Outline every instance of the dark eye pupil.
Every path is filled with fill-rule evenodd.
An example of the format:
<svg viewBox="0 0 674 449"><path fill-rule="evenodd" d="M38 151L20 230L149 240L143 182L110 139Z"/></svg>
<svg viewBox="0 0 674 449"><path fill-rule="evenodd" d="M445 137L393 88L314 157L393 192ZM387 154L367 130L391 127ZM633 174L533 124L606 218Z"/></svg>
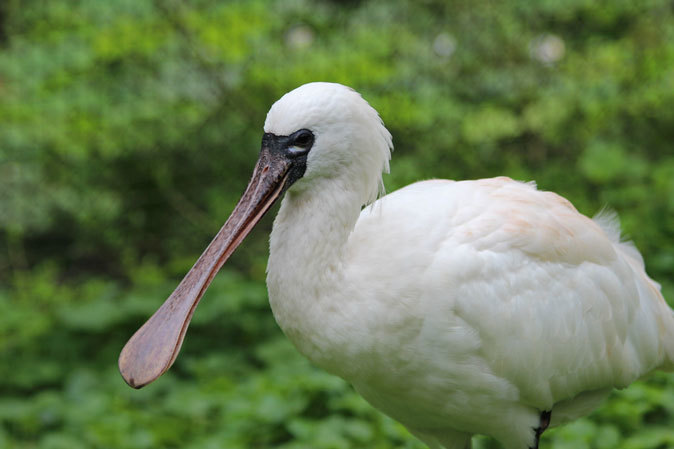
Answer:
<svg viewBox="0 0 674 449"><path fill-rule="evenodd" d="M311 135L308 133L302 133L296 137L294 141L294 145L301 147L305 147L310 143L311 139Z"/></svg>

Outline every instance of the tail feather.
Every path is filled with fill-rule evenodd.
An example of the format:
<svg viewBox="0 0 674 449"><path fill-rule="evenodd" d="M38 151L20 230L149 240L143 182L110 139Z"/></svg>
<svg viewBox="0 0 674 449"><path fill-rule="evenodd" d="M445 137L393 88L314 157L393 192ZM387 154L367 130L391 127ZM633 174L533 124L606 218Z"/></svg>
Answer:
<svg viewBox="0 0 674 449"><path fill-rule="evenodd" d="M641 300L649 300L654 302L657 309L654 313L659 317L660 333L665 355L663 364L660 369L674 372L674 313L665 300L661 292L661 285L646 274L644 260L641 254L632 241L625 239L621 232L620 220L617 213L610 208L604 207L592 218L599 225L616 247L628 260L632 266L635 273L644 277L640 290Z"/></svg>

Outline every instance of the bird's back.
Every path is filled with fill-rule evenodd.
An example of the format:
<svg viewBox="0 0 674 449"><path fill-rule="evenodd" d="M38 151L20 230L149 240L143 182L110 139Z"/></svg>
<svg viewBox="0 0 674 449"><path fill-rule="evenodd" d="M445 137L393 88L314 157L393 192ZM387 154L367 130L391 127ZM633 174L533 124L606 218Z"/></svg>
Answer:
<svg viewBox="0 0 674 449"><path fill-rule="evenodd" d="M669 364L674 358L674 319L659 290L659 286L646 275L640 254L630 243L621 242L617 222L607 214L594 221L579 213L568 201L553 193L537 191L535 185L517 182L505 177L475 181L428 181L416 183L391 194L363 211L348 242L349 270L355 285L372 285L372 290L358 293L371 299L369 307L378 318L369 331L380 336L375 351L390 351L371 357L383 363L379 381L386 385L387 372L397 373L390 379L392 385L407 372L411 382L424 382L424 372L447 376L445 388L469 390L463 383L474 383L475 391L498 390L501 395L544 411L583 392L625 386L654 369ZM442 378L428 381L442 383Z"/></svg>

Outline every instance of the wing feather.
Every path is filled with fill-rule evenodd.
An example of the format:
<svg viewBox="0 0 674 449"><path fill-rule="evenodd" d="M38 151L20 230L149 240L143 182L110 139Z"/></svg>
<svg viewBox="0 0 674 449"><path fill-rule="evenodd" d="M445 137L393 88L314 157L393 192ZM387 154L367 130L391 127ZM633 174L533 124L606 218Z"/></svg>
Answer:
<svg viewBox="0 0 674 449"><path fill-rule="evenodd" d="M383 298L383 307L392 312L405 307L405 314L426 321L426 330L415 336L405 335L405 343L422 351L424 346L446 343L446 357L476 357L498 377L517 387L522 401L543 409L585 391L624 386L663 364L671 363L674 353L674 319L657 286L644 272L643 260L634 246L621 241L616 215L604 211L594 221L578 212L567 200L551 192L538 191L534 185L517 182L505 177L477 181L429 181L417 183L384 197L374 213L371 208L364 210L349 241L350 258L362 278L379 279L371 285L388 285L387 292L372 292L375 297ZM456 366L447 361L447 376ZM383 223L396 223L395 227L383 228ZM441 325L454 326L451 333ZM455 336L463 336L464 347Z"/></svg>

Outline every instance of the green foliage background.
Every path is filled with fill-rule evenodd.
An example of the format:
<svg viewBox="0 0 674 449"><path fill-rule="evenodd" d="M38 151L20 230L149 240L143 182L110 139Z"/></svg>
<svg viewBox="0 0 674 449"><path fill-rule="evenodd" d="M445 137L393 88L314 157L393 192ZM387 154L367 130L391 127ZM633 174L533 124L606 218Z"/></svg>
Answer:
<svg viewBox="0 0 674 449"><path fill-rule="evenodd" d="M393 136L396 149L386 184L389 191L420 178L474 178L501 175L536 181L542 189L558 191L589 216L606 204L620 212L625 232L643 252L650 275L662 283L666 298L674 299L674 3L670 0L505 0L339 1L2 0L0 16L0 448L102 448L422 448L402 427L372 409L341 380L323 373L301 358L279 332L269 312L264 284L269 216L227 265L201 303L176 366L158 382L138 392L126 387L116 370L116 356L126 340L171 291L233 208L254 164L267 108L284 92L312 80L338 81L356 88L378 109ZM674 448L674 376L659 374L617 393L592 416L545 434L543 448ZM498 448L492 440L475 438L477 448Z"/></svg>

